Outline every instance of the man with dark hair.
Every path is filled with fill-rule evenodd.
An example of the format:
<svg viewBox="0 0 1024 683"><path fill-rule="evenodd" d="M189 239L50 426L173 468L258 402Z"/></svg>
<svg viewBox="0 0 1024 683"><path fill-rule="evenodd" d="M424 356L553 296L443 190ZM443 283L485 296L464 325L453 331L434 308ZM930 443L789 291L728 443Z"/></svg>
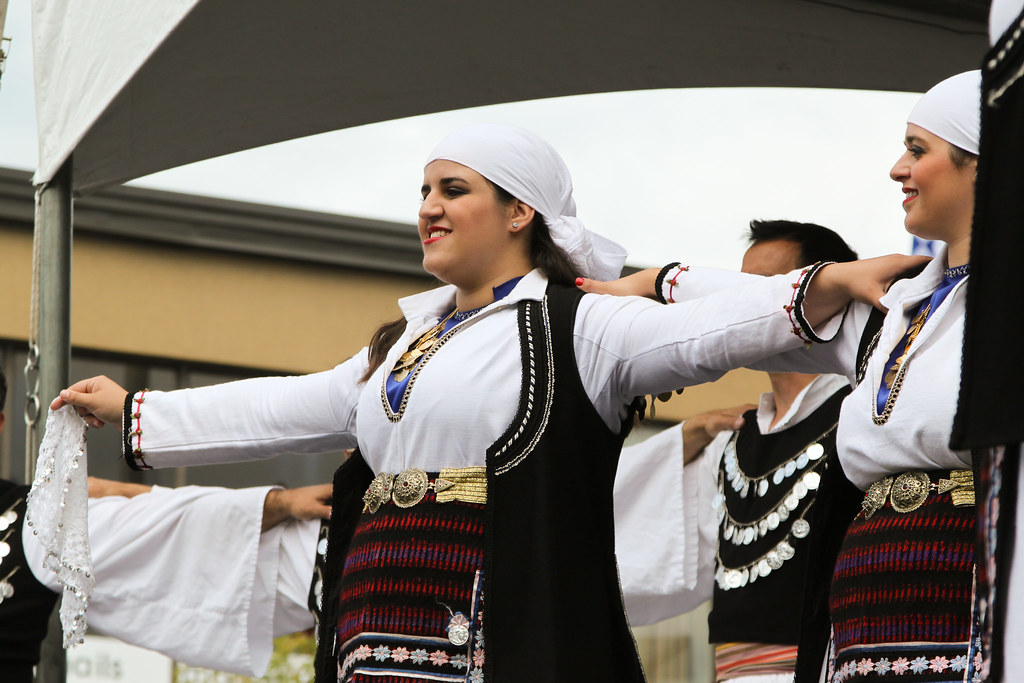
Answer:
<svg viewBox="0 0 1024 683"><path fill-rule="evenodd" d="M709 621L710 641L716 645L717 679L741 680L750 683L779 683L793 679L809 553L807 547L814 500L822 472L835 462L835 431L841 403L851 389L845 376L768 373L772 391L761 396L759 405L706 412L622 452L615 487L617 551L628 615L633 626L673 617L714 599ZM766 276L785 273L819 261L852 261L858 256L836 233L819 225L786 221L751 221L748 247L743 258L742 271Z"/></svg>
<svg viewBox="0 0 1024 683"><path fill-rule="evenodd" d="M188 486L172 489L89 478L89 533L96 584L86 616L91 628L129 643L158 651L187 664L260 677L269 661L274 636L312 628L314 624L308 605L322 517L329 517L330 485L290 489L259 487L238 490L215 487ZM0 479L0 682L30 683L60 586L54 573L43 566L45 551L37 537L24 531L28 486ZM0 430L3 425L7 383L0 369Z"/></svg>

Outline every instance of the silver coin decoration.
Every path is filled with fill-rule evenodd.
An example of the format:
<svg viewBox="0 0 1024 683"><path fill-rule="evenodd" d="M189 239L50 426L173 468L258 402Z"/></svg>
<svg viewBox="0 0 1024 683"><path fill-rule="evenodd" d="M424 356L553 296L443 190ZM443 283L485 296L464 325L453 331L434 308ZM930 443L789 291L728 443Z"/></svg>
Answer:
<svg viewBox="0 0 1024 683"><path fill-rule="evenodd" d="M327 553L328 541L326 538L321 538L317 545L317 552L319 555L326 556Z"/></svg>
<svg viewBox="0 0 1024 683"><path fill-rule="evenodd" d="M470 622L461 612L457 612L452 616L447 627L448 639L453 645L460 646L465 644L469 641L470 635L469 627Z"/></svg>
<svg viewBox="0 0 1024 683"><path fill-rule="evenodd" d="M10 524L4 516L0 516L0 531L5 531L9 528Z"/></svg>
<svg viewBox="0 0 1024 683"><path fill-rule="evenodd" d="M0 558L4 558L9 554L11 549L9 544L6 542L0 542Z"/></svg>
<svg viewBox="0 0 1024 683"><path fill-rule="evenodd" d="M799 519L794 522L791 531L792 535L797 538L803 538L807 536L810 530L810 525L805 519Z"/></svg>
<svg viewBox="0 0 1024 683"><path fill-rule="evenodd" d="M5 581L0 581L0 595L5 599L13 597L14 593L14 589L12 584L8 581L4 580Z"/></svg>
<svg viewBox="0 0 1024 683"><path fill-rule="evenodd" d="M791 518L797 518L782 530L783 538L767 552L744 566L733 568L726 567L717 552L715 579L719 589L726 590L741 588L782 568L785 562L793 558L796 552L789 540L806 538L810 531L810 525L804 518L814 501L798 512L802 501L820 486L821 477L818 464L825 454L825 447L820 443L812 443L787 462L761 476L753 477L747 475L741 468L735 446L735 436L727 445L723 455L718 492L711 500L721 529L721 538L735 546L747 546L761 539L765 539ZM758 498L774 497L779 501L759 518L749 521L739 521L731 516L725 489L727 483L742 499L752 492ZM795 477L787 490L771 493L772 485L781 486L791 477Z"/></svg>

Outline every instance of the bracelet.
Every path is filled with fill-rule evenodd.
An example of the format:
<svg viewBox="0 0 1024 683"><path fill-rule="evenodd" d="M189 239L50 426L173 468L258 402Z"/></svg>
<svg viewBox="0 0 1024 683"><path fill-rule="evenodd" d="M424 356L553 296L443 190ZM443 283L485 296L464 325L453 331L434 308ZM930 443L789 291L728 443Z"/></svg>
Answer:
<svg viewBox="0 0 1024 683"><path fill-rule="evenodd" d="M803 304L807 289L814 276L821 268L834 262L828 261L826 262L818 262L802 270L797 281L792 285L794 292L790 304L784 307L792 325L792 332L807 344L816 343L824 343L826 342L815 334L803 314Z"/></svg>
<svg viewBox="0 0 1024 683"><path fill-rule="evenodd" d="M662 290L665 278L670 270L681 265L680 262L673 262L663 267L659 272L656 278L655 285L655 294L656 298L660 303L665 304L670 303L663 295Z"/></svg>
<svg viewBox="0 0 1024 683"><path fill-rule="evenodd" d="M141 447L141 427L132 430L133 420L141 419L141 406L148 388L134 392L130 392L126 395L123 413L123 439L122 446L124 459L129 468L138 471L154 469L144 462ZM132 440L135 435L139 437L138 446L133 446Z"/></svg>

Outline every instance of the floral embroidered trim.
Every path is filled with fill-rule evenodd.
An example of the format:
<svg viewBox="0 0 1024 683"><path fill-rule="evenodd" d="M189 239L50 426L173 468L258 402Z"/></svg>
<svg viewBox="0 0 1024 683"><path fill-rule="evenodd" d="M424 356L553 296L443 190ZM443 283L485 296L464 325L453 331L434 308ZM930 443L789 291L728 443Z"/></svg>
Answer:
<svg viewBox="0 0 1024 683"><path fill-rule="evenodd" d="M966 654L954 655L950 653L928 657L919 655L915 657L910 656L870 658L866 657L847 661L836 669L832 681L839 683L860 677L878 677L890 674L897 676L905 674L942 673L948 671L952 673L962 673L968 670L968 658ZM893 648L898 651L903 648Z"/></svg>
<svg viewBox="0 0 1024 683"><path fill-rule="evenodd" d="M145 393L150 390L146 388L138 392L129 393L126 398L124 412L123 439L124 458L130 468L138 471L154 469L145 462L141 442L142 437L141 414L141 406L145 399Z"/></svg>
<svg viewBox="0 0 1024 683"><path fill-rule="evenodd" d="M782 306L789 316L792 327L792 333L809 345L813 343L825 343L825 340L817 336L803 315L803 304L808 286L816 273L823 267L835 262L818 262L800 271L797 281L792 284L794 292L789 305Z"/></svg>

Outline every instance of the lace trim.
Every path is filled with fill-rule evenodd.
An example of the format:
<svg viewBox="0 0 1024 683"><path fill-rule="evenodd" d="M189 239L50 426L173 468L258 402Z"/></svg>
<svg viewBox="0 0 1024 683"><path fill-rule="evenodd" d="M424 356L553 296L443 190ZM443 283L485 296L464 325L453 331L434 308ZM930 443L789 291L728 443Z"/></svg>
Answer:
<svg viewBox="0 0 1024 683"><path fill-rule="evenodd" d="M54 572L63 588L60 616L63 629L64 648L83 642L86 629L86 610L95 584L89 544L87 513L88 497L86 440L87 426L72 406L65 406L56 411L51 411L48 417L36 467L36 476L28 496L26 522L42 544L45 552L44 567Z"/></svg>

